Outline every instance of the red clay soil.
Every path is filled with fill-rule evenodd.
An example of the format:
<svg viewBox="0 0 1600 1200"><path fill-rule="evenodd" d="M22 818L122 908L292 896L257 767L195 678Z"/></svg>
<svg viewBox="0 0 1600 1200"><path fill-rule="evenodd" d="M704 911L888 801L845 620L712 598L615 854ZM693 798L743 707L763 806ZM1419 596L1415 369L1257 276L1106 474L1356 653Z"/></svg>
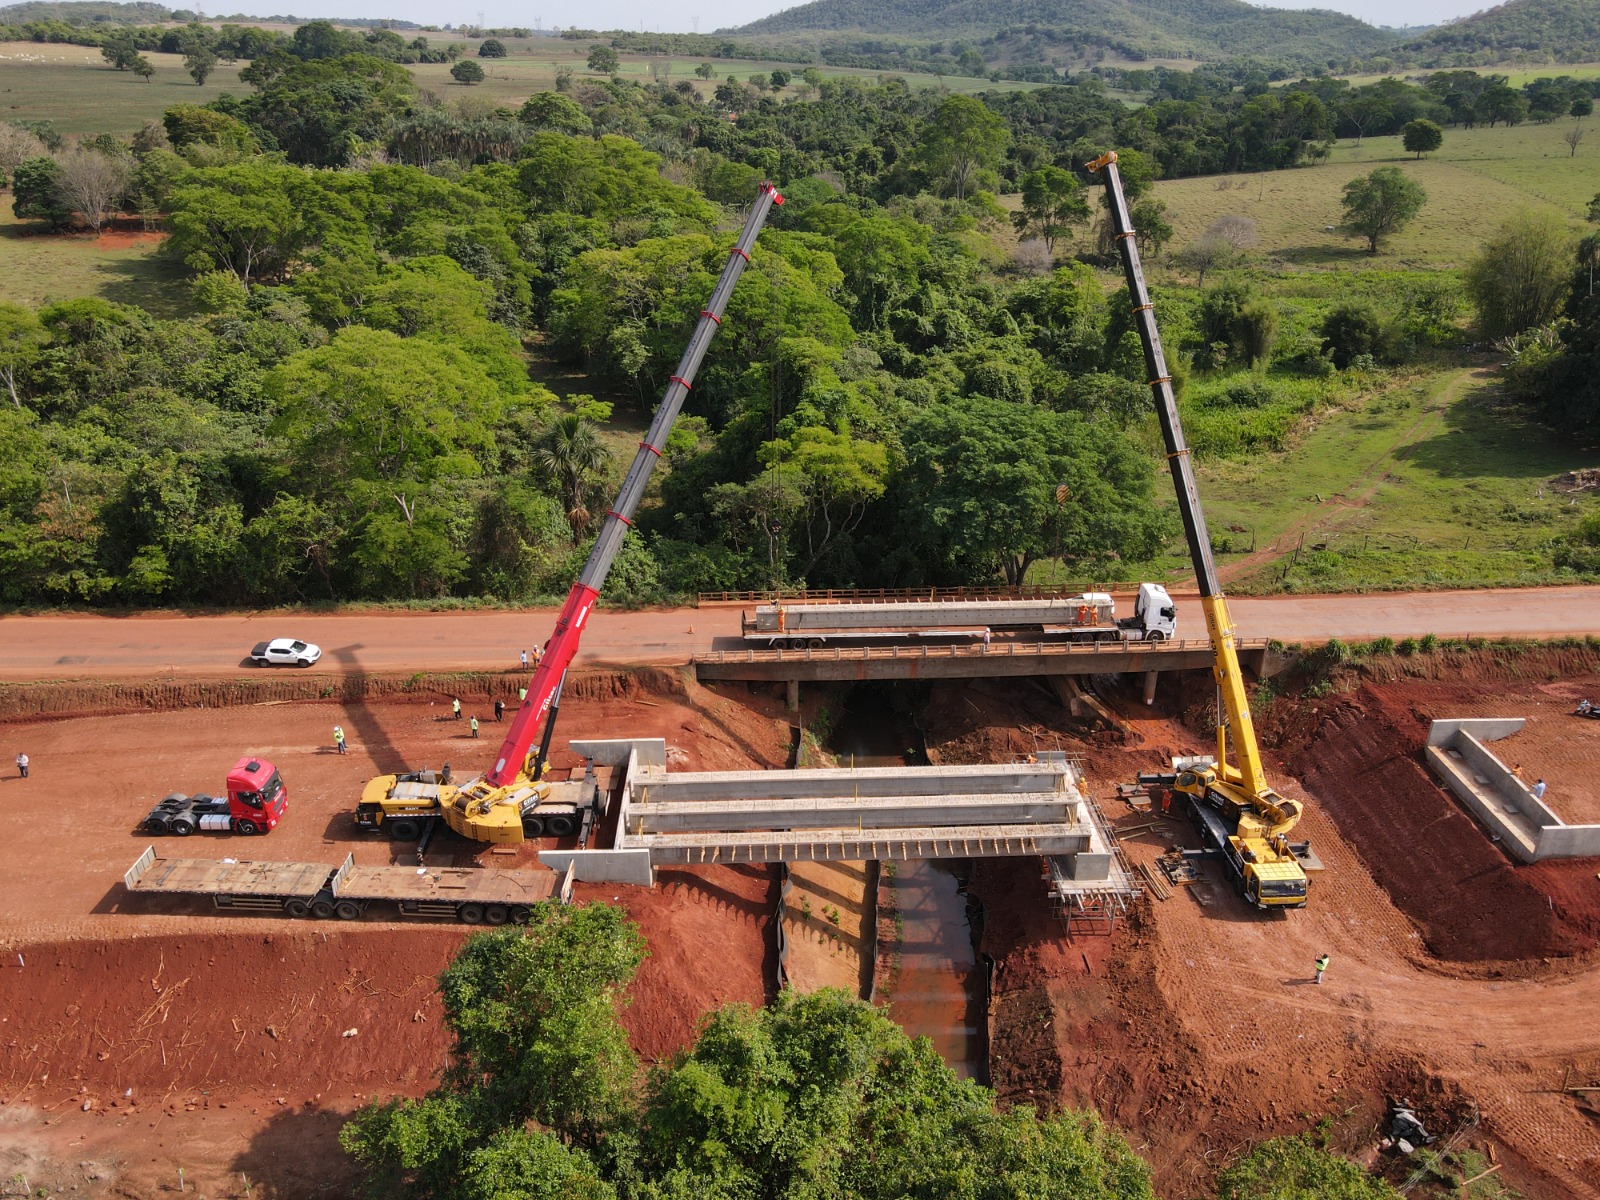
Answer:
<svg viewBox="0 0 1600 1200"><path fill-rule="evenodd" d="M1595 903L1594 865L1514 869L1495 853L1478 864L1504 896L1532 895L1556 915L1537 927L1543 940L1507 939L1494 928L1489 952L1507 960L1466 969L1430 953L1432 939L1473 954L1473 932L1482 929L1473 879L1460 862L1412 852L1407 860L1424 896L1432 889L1455 899L1430 910L1431 928L1414 925L1401 901L1363 868L1379 846L1369 815L1351 819L1325 776L1297 785L1274 767L1285 787L1313 801L1302 828L1328 867L1315 878L1311 908L1266 918L1246 911L1213 865L1163 903L1141 902L1112 937L1079 931L1067 938L1051 915L1036 870L1007 862L978 863L972 887L986 905L984 950L997 964L991 1011L993 1085L1011 1103L1093 1105L1122 1128L1152 1165L1161 1194L1184 1197L1210 1192L1215 1174L1249 1144L1274 1134L1302 1131L1326 1117L1335 1145L1366 1161L1377 1161L1375 1132L1388 1095L1411 1097L1433 1128L1459 1137L1458 1147L1494 1148L1504 1164L1500 1177L1537 1200L1600 1197L1600 1128L1574 1098L1554 1092L1566 1069L1600 1083L1600 1031L1574 1014L1600 1010L1600 975L1583 922L1561 914ZM1186 822L1131 810L1113 797L1113 785L1178 753L1208 752L1208 737L1112 688L1106 695L1122 724L1108 731L1071 718L1042 688L980 685L935 687L925 728L935 755L953 762L1057 746L1083 755L1093 795L1126 833L1123 848L1135 865L1195 841ZM1403 706L1357 721L1350 697L1318 703L1317 723L1373 750L1351 757L1350 771L1415 766L1414 725ZM1334 959L1325 987L1309 987L1311 960L1325 951ZM1447 796L1432 789L1432 819L1443 822L1454 811ZM1268 731L1293 744L1300 731L1268 720ZM1547 964L1543 957L1554 943L1578 957ZM1487 689L1470 684L1455 694L1469 697ZM1162 699L1183 706L1175 686Z"/></svg>
<svg viewBox="0 0 1600 1200"><path fill-rule="evenodd" d="M359 834L350 816L363 779L397 766L451 763L461 774L484 767L499 745L492 719L477 742L449 716L447 694L340 704L312 702L41 720L0 726L5 761L26 747L36 767L25 783L7 768L0 779L9 830L0 850L8 897L0 931L0 1174L87 1196L145 1197L171 1191L182 1166L190 1188L213 1197L257 1191L286 1198L350 1194L354 1180L335 1138L347 1113L370 1097L420 1093L430 1087L447 1049L433 982L468 932L461 926L373 919L323 926L277 918L216 913L204 904L124 895L120 875L151 839L131 832L150 805L168 791L215 788L240 752L264 754L278 765L291 789L289 820L262 840L219 836L158 843L166 856L220 857L241 851L282 861L392 861L388 843ZM621 1015L636 1050L648 1062L669 1056L692 1038L707 1011L725 1002L764 1003L769 997L775 877L759 867L664 870L658 889L579 887L579 900L619 898L646 936L650 952ZM565 740L601 736L664 736L674 766L711 769L782 765L788 753L789 726L776 699L740 694L737 702L666 672L576 677L566 691L555 765L575 766ZM512 855L484 853L443 833L428 854L430 863L532 866L537 844ZM351 754L334 754L330 734L336 722L349 734ZM487 714L490 696L468 692L463 708Z"/></svg>

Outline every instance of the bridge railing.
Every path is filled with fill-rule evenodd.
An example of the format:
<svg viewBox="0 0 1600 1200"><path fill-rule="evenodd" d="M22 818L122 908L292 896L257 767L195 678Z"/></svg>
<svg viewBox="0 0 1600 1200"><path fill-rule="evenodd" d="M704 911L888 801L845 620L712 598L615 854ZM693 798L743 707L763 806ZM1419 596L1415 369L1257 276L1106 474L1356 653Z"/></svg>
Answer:
<svg viewBox="0 0 1600 1200"><path fill-rule="evenodd" d="M985 644L848 647L840 646L781 650L746 648L734 650L716 650L696 655L693 663L774 663L820 661L886 661L910 659L980 659L998 657L1083 657L1123 655L1149 656L1153 659L1180 653L1211 653L1211 644L1208 639L1149 642L1094 642L1082 643L1005 641ZM1236 646L1242 652L1267 649L1270 639L1237 639Z"/></svg>

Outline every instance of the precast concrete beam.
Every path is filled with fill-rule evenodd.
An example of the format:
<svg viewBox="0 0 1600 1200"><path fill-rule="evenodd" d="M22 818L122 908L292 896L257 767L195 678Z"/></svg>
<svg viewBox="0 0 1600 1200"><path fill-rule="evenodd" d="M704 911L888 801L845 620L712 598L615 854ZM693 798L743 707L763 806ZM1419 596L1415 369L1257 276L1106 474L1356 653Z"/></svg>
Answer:
<svg viewBox="0 0 1600 1200"><path fill-rule="evenodd" d="M1071 770L1064 764L1039 763L1035 764L984 764L951 766L713 772L670 772L657 768L643 768L630 777L633 805L710 800L740 801L840 797L864 800L876 797L970 794L1033 794L1074 791Z"/></svg>
<svg viewBox="0 0 1600 1200"><path fill-rule="evenodd" d="M629 834L699 831L747 831L752 830L906 828L942 826L1001 826L1075 823L1080 814L1077 800L1063 792L1027 795L971 795L880 797L865 802L846 797L804 798L750 801L735 805L725 801L702 801L655 803L630 808Z"/></svg>
<svg viewBox="0 0 1600 1200"><path fill-rule="evenodd" d="M1041 824L999 828L988 826L899 829L874 835L852 830L795 831L763 834L663 834L626 838L629 849L647 849L653 866L788 861L852 861L872 859L894 861L951 858L1072 855L1089 847L1091 838L1085 826L1072 824Z"/></svg>

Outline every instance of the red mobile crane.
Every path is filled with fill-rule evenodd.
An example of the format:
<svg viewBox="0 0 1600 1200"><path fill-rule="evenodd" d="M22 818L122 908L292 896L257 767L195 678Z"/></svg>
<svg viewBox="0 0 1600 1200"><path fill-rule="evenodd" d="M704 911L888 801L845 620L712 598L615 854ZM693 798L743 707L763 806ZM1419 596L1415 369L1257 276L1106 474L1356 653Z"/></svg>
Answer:
<svg viewBox="0 0 1600 1200"><path fill-rule="evenodd" d="M553 801L549 785L540 782L548 753L566 671L577 653L583 630L629 528L638 505L725 310L773 205L781 205L784 200L772 183L763 183L718 281L664 395L584 567L565 602L527 692L490 770L457 788L433 782L412 788L424 792L415 811L407 807L407 833L413 835L420 819L437 812L453 830L478 840L516 842L524 839L524 817ZM365 827L378 828L383 822L382 810L400 802L393 796L395 777L381 777L371 782L356 820ZM528 755L543 722L543 737L531 764Z"/></svg>

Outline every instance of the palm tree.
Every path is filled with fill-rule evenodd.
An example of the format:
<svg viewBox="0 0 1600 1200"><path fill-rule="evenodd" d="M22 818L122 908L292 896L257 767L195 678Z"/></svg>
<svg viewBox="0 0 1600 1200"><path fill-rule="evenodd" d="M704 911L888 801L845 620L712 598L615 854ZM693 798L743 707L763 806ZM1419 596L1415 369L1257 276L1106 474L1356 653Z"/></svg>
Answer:
<svg viewBox="0 0 1600 1200"><path fill-rule="evenodd" d="M584 416L567 412L556 417L540 436L533 452L533 462L536 468L559 487L575 543L591 517L584 501L592 478L613 457L599 439L596 426Z"/></svg>

